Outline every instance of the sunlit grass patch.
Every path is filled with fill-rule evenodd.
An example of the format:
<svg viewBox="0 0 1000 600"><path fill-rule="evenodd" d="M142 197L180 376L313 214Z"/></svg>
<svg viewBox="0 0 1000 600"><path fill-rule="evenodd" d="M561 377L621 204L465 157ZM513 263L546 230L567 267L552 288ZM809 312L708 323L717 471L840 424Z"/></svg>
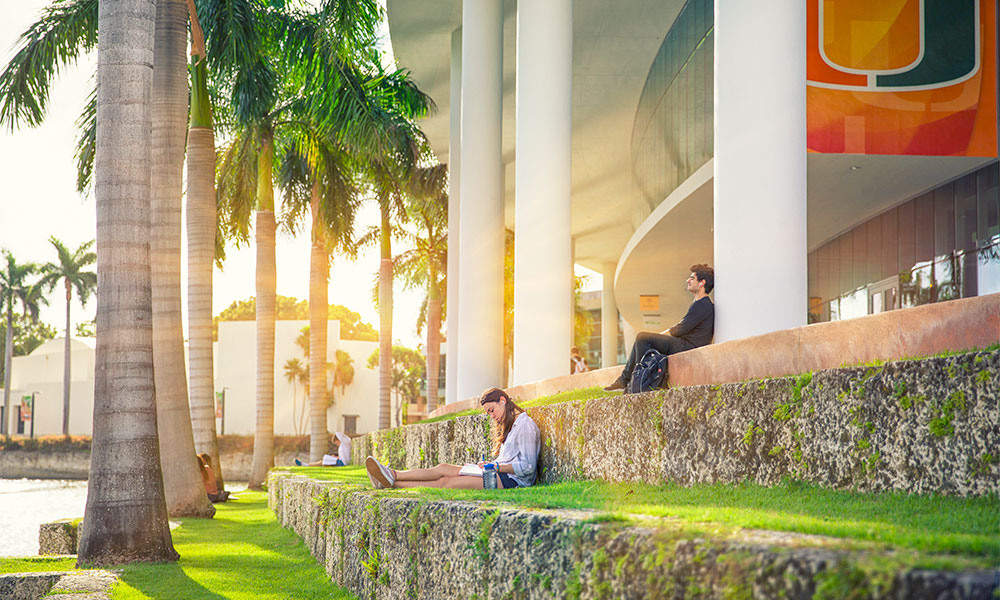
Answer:
<svg viewBox="0 0 1000 600"><path fill-rule="evenodd" d="M864 493L827 489L811 484L788 482L770 488L755 484L702 484L686 487L675 484L611 483L596 481L576 481L507 490L448 490L424 488L414 492L424 500L483 500L533 508L596 510L614 516L605 520L621 520L630 516L639 518L654 517L673 523L716 524L731 530L756 529L826 536L921 552L958 554L995 561L1000 559L1000 500L994 496L965 498L939 495L919 495L894 492ZM302 475L330 481L343 481L371 489L362 467L323 468L300 469ZM378 492L396 494L413 492L407 490Z"/></svg>
<svg viewBox="0 0 1000 600"><path fill-rule="evenodd" d="M260 492L244 491L230 502L216 505L217 513L213 519L182 518L180 527L172 530L174 546L182 558L177 563L137 564L120 567L121 578L112 591L111 600L153 599L157 600L220 599L244 600L327 599L356 598L353 594L332 584L322 568L295 534L279 525L266 504L266 495ZM0 559L0 572L75 571L75 558L40 558Z"/></svg>

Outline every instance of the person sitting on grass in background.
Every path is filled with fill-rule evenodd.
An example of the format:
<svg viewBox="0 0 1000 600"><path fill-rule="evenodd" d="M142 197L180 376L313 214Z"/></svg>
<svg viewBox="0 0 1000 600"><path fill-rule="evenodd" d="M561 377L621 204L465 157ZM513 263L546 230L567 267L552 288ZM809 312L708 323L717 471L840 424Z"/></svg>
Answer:
<svg viewBox="0 0 1000 600"><path fill-rule="evenodd" d="M690 267L690 274L686 281L687 291L693 295L694 299L687 312L680 322L659 334L650 332L640 332L637 336L623 370L617 379L604 388L605 392L626 389L636 364L651 348L666 355L670 355L710 344L714 334L714 305L708 294L714 289L714 269L706 264L697 264Z"/></svg>
<svg viewBox="0 0 1000 600"><path fill-rule="evenodd" d="M334 454L324 454L320 461L305 464L301 459L295 457L294 461L297 466L333 466L338 467L350 464L351 458L351 437L339 431L334 434L338 444ZM334 441L332 436L331 442Z"/></svg>
<svg viewBox="0 0 1000 600"><path fill-rule="evenodd" d="M443 488L481 489L489 484L484 481L496 469L496 488L529 487L535 482L540 444L540 430L529 415L521 408L501 389L492 388L481 394L480 403L484 410L495 421L493 447L496 458L492 463L480 462L477 469L451 464L439 464L433 468L396 471L384 465L370 455L366 460L366 469L374 488L438 487Z"/></svg>
<svg viewBox="0 0 1000 600"><path fill-rule="evenodd" d="M201 474L208 498L214 503L223 502L227 501L230 493L228 491L220 490L212 467L211 458L207 453L202 453L196 455L199 462Z"/></svg>

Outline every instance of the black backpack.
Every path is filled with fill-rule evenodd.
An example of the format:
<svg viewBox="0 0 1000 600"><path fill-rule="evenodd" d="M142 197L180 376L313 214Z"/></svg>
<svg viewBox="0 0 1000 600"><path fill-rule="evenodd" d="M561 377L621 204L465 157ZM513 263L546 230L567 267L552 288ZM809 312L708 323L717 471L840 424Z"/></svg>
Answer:
<svg viewBox="0 0 1000 600"><path fill-rule="evenodd" d="M628 393L637 393L660 389L666 386L668 356L654 349L649 349L635 366L628 385Z"/></svg>

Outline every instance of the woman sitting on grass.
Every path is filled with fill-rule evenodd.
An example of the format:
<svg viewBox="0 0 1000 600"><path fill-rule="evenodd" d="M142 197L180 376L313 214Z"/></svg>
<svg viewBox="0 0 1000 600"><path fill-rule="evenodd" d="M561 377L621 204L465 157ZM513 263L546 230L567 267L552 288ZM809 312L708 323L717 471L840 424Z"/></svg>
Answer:
<svg viewBox="0 0 1000 600"><path fill-rule="evenodd" d="M534 484L540 444L540 434L537 425L523 409L517 406L503 390L493 387L480 396L480 403L486 412L496 423L493 449L496 456L494 463L480 462L478 466L494 465L497 473L497 488L527 487ZM372 484L377 488L435 487L442 488L480 489L484 488L484 477L461 475L462 466L450 464L440 464L433 468L396 471L382 464L370 455L366 460L366 468Z"/></svg>

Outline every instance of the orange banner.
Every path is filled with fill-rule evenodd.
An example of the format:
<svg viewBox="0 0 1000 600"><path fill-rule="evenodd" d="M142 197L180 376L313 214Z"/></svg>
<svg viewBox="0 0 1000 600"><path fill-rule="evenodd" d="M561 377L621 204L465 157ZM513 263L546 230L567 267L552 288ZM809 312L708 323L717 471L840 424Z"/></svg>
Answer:
<svg viewBox="0 0 1000 600"><path fill-rule="evenodd" d="M808 106L808 150L826 153L997 157L997 48L996 5L991 0L808 0L807 96Z"/></svg>

